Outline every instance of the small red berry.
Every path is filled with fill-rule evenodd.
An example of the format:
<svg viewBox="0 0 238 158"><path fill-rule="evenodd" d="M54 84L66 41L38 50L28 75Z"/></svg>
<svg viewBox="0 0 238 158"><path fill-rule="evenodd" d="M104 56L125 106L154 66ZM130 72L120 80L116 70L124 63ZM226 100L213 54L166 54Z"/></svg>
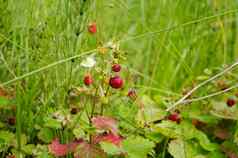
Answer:
<svg viewBox="0 0 238 158"><path fill-rule="evenodd" d="M235 105L236 103L235 99L231 98L227 99L227 103L226 101L227 106L231 107Z"/></svg>
<svg viewBox="0 0 238 158"><path fill-rule="evenodd" d="M112 71L117 72L119 72L121 70L121 66L118 64L114 64L112 67Z"/></svg>
<svg viewBox="0 0 238 158"><path fill-rule="evenodd" d="M16 124L16 118L14 117L9 117L8 120L8 124L13 126L14 125Z"/></svg>
<svg viewBox="0 0 238 158"><path fill-rule="evenodd" d="M92 84L93 83L93 79L91 75L86 75L84 78L84 84L88 86Z"/></svg>
<svg viewBox="0 0 238 158"><path fill-rule="evenodd" d="M176 112L171 114L168 116L168 119L175 122L180 123L181 119L180 115L178 115L180 114Z"/></svg>
<svg viewBox="0 0 238 158"><path fill-rule="evenodd" d="M130 99L135 100L136 100L137 96L136 92L133 88L132 90L129 90L127 95Z"/></svg>
<svg viewBox="0 0 238 158"><path fill-rule="evenodd" d="M90 33L95 34L97 31L97 27L95 22L88 25L88 30Z"/></svg>
<svg viewBox="0 0 238 158"><path fill-rule="evenodd" d="M109 83L112 88L118 89L122 87L123 85L123 81L120 76L113 76L115 77L111 77Z"/></svg>

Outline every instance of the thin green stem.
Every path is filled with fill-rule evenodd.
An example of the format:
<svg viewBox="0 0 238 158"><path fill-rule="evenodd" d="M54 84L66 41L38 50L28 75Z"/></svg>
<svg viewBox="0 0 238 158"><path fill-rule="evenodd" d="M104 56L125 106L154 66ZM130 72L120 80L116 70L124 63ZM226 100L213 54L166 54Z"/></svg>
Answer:
<svg viewBox="0 0 238 158"><path fill-rule="evenodd" d="M203 86L214 80L228 72L232 70L238 66L238 61L237 61L222 71L208 79L203 82L199 84L190 91L180 99L171 106L170 107L165 110L168 111L169 111L173 109L180 104L190 96L190 95Z"/></svg>
<svg viewBox="0 0 238 158"><path fill-rule="evenodd" d="M88 51L81 54L76 55L71 57L60 60L45 66L38 69L32 71L21 76L19 76L13 79L8 81L1 84L0 84L1 86L5 86L20 80L33 75L46 70L53 67L58 65L72 60L73 59L79 58L86 55L90 54L96 51L96 49L94 49L89 51Z"/></svg>
<svg viewBox="0 0 238 158"><path fill-rule="evenodd" d="M226 16L227 15L234 14L238 12L238 9L232 9L234 10L229 10L224 12L209 16L200 18L198 19L187 22L180 24L175 25L164 29L162 29L158 31L147 32L133 37L118 41L118 42L122 43L123 42L127 42L133 40L134 40L148 36L151 36L160 34L164 32L167 32L184 27L191 25L200 23L206 21L214 19L218 17Z"/></svg>

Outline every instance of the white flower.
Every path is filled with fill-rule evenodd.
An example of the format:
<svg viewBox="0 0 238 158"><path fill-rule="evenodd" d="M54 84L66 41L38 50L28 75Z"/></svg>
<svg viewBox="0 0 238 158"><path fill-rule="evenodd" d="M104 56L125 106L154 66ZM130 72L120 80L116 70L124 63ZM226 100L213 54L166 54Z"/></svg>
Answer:
<svg viewBox="0 0 238 158"><path fill-rule="evenodd" d="M94 55L90 55L92 56L89 56L85 59L82 61L80 65L83 67L90 68L95 66L96 62Z"/></svg>

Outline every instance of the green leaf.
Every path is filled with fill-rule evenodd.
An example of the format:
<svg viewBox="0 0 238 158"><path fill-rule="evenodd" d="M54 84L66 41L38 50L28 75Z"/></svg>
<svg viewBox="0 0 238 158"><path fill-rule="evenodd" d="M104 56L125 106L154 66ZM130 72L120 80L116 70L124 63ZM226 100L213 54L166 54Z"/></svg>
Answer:
<svg viewBox="0 0 238 158"><path fill-rule="evenodd" d="M144 124L145 122L148 123L158 120L159 120L163 119L166 115L167 114L164 109L159 108L157 104L147 96L143 96L142 99L142 103L143 101L144 106L143 110L139 110L137 115L137 119L136 120L141 123Z"/></svg>
<svg viewBox="0 0 238 158"><path fill-rule="evenodd" d="M175 139L177 140L172 140L169 144L168 148L168 152L175 158L186 158L185 144L183 140L179 139Z"/></svg>
<svg viewBox="0 0 238 158"><path fill-rule="evenodd" d="M44 152L40 153L38 156L37 154L37 158L54 158L54 156L50 155L46 152Z"/></svg>
<svg viewBox="0 0 238 158"><path fill-rule="evenodd" d="M85 133L83 129L82 130L82 126L81 128L77 128L73 129L73 133L76 138L80 138L85 137Z"/></svg>
<svg viewBox="0 0 238 158"><path fill-rule="evenodd" d="M231 107L227 107L226 103L224 102L214 102L216 101L212 102L213 108L214 109L209 112L214 116L219 117L217 118L227 119L234 120L238 120L238 110L237 106Z"/></svg>
<svg viewBox="0 0 238 158"><path fill-rule="evenodd" d="M217 149L218 149L218 145L214 143L211 143L206 134L201 131L200 131L194 127L194 126L189 123L185 121L182 121L179 125L173 122L169 121L162 121L162 122L156 125L154 130L170 138L183 138L186 140L196 139L203 148L208 151L213 151Z"/></svg>
<svg viewBox="0 0 238 158"><path fill-rule="evenodd" d="M113 116L119 120L121 120L117 123L119 123L119 126L125 129L132 130L135 128L130 125L132 124L136 124L135 117L136 114L138 110L138 107L131 104L127 104L126 106L121 104L115 104L114 106L113 104L111 111Z"/></svg>
<svg viewBox="0 0 238 158"><path fill-rule="evenodd" d="M180 127L175 123L170 121L162 121L161 123L157 124L156 124L155 128L155 132L161 133L163 135L169 138L177 138L182 136L182 132Z"/></svg>
<svg viewBox="0 0 238 158"><path fill-rule="evenodd" d="M207 156L207 158L226 158L226 157L223 153L216 151L212 152L210 152Z"/></svg>
<svg viewBox="0 0 238 158"><path fill-rule="evenodd" d="M218 123L220 119L214 116L209 113L209 110L200 110L202 109L206 109L206 107L202 104L192 104L188 107L186 107L186 109L181 112L182 117L188 119L186 118L191 119L195 119L202 122L207 124L211 124L214 125Z"/></svg>
<svg viewBox="0 0 238 158"><path fill-rule="evenodd" d="M218 123L220 119L219 119L216 117L212 115L208 114L195 113L192 111L193 112L189 112L189 118L195 119L200 121L204 123L211 124L216 124Z"/></svg>
<svg viewBox="0 0 238 158"><path fill-rule="evenodd" d="M39 135L37 135L39 139L46 143L49 143L53 140L54 136L53 131L51 129L47 128L42 128L38 134Z"/></svg>
<svg viewBox="0 0 238 158"><path fill-rule="evenodd" d="M152 151L152 150L155 145L155 144L147 139L146 139L142 137L136 136L138 137L129 137L123 141L122 146L122 147L127 153L129 157L130 158L146 158L148 153Z"/></svg>
<svg viewBox="0 0 238 158"><path fill-rule="evenodd" d="M8 131L0 131L0 138L1 142L5 143L3 144L8 144L9 145L13 142L15 135L12 133Z"/></svg>
<svg viewBox="0 0 238 158"><path fill-rule="evenodd" d="M164 139L165 138L161 133L149 131L149 132L146 133L146 137L154 142L159 143L161 143Z"/></svg>
<svg viewBox="0 0 238 158"><path fill-rule="evenodd" d="M45 118L44 122L45 120L45 125L43 126L55 129L60 129L61 127L61 123L58 121L52 118Z"/></svg>
<svg viewBox="0 0 238 158"><path fill-rule="evenodd" d="M22 148L22 149L24 152L25 153L29 155L31 155L33 150L35 149L35 145L33 144L26 144L28 145L24 145Z"/></svg>
<svg viewBox="0 0 238 158"><path fill-rule="evenodd" d="M119 154L123 151L117 146L111 143L107 142L101 142L100 144L102 149L108 154L112 155Z"/></svg>
<svg viewBox="0 0 238 158"><path fill-rule="evenodd" d="M175 158L206 158L205 154L204 156L203 153L203 152L197 143L189 140L189 141L184 140L180 139L176 139L171 141L170 142L168 148L168 152Z"/></svg>
<svg viewBox="0 0 238 158"><path fill-rule="evenodd" d="M211 143L206 134L202 132L197 130L194 134L196 134L192 137L195 138L197 138L198 139L200 144L205 150L210 151L214 151L218 149L218 145L213 143Z"/></svg>

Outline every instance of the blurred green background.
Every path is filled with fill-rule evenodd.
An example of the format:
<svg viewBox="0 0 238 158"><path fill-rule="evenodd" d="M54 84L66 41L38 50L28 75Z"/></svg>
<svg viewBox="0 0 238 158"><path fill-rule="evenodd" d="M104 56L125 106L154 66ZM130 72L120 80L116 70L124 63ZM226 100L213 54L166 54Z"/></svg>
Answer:
<svg viewBox="0 0 238 158"><path fill-rule="evenodd" d="M238 1L234 0L141 0L101 0L97 1L89 0L66 0L62 1L48 0L43 0L39 1L33 0L0 0L0 32L1 54L5 60L1 65L0 69L1 73L0 78L2 82L12 79L14 75L19 76L53 62L94 48L101 43L105 43L111 40L124 40L146 32L162 30L175 25L195 20L196 19L213 15L237 8ZM176 91L181 88L184 84L189 83L198 75L200 75L207 68L212 68L233 62L237 55L237 14L230 14L225 16L215 18L169 31L163 31L160 33L141 37L137 39L126 41L121 43L122 50L128 53L127 63L145 76L140 80L140 84L151 87ZM48 93L67 84L69 79L72 84L81 78L78 74L80 70L76 63L67 63L58 66L44 73L41 73L26 79L33 86L37 87L41 84L42 90L46 88ZM96 20L98 27L98 31L96 39L92 39L88 34L86 28L88 23Z"/></svg>

